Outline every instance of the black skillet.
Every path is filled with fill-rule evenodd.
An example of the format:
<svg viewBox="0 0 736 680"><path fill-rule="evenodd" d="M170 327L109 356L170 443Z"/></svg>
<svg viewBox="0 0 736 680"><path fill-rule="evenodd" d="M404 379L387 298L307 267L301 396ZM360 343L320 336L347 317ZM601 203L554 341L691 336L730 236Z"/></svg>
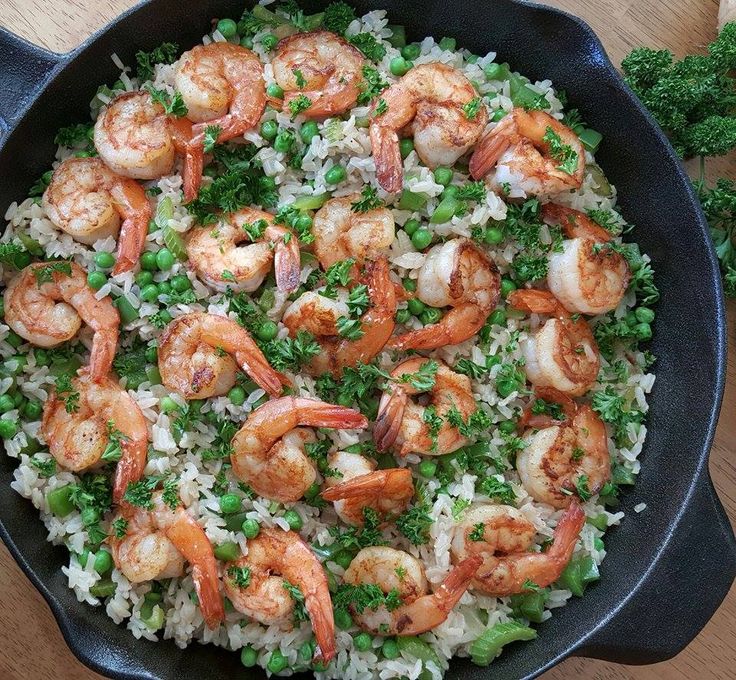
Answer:
<svg viewBox="0 0 736 680"><path fill-rule="evenodd" d="M678 654L701 629L727 593L736 572L736 546L733 533L709 478L707 460L723 392L726 352L724 310L716 260L705 222L681 165L660 130L622 82L590 28L576 18L553 9L514 0L377 0L352 2L361 13L376 8L389 8L391 22L406 25L409 38L455 36L459 44L481 54L496 49L500 59L532 78L548 78L569 94L570 106L579 108L588 124L605 135L597 159L618 189L624 217L637 226L632 236L652 258L661 294L652 349L658 358L641 473L633 490L622 495L625 522L608 534L601 580L539 627L538 640L508 648L489 670L475 667L467 660L453 661L447 678L531 678L569 655L590 656L630 664L654 663ZM239 17L244 5L238 0L187 1L152 0L129 11L70 54L53 54L0 29L0 214L26 191L53 161L55 129L88 118L88 104L98 85L115 81L119 73L109 57L114 51L129 65L138 49L150 50L164 40L177 41L183 50L198 42L209 29L211 17ZM236 654L196 643L181 651L170 641L155 644L137 640L101 610L77 602L59 567L69 559L66 549L51 547L34 507L9 488L15 461L0 455L0 534L27 575L47 600L72 651L87 665L113 678L206 678L263 677L262 671L243 669ZM327 3L305 2L307 11L315 11ZM643 501L648 507L638 515L632 508Z"/></svg>

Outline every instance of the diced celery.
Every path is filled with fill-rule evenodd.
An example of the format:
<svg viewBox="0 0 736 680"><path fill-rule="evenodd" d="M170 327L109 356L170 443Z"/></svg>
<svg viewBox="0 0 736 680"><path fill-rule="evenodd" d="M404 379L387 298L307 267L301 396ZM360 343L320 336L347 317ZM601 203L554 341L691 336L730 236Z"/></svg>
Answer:
<svg viewBox="0 0 736 680"><path fill-rule="evenodd" d="M527 641L537 638L536 630L515 621L505 623L498 623L484 631L485 632L470 645L470 652L473 663L480 666L487 666L499 655L506 644L517 641Z"/></svg>

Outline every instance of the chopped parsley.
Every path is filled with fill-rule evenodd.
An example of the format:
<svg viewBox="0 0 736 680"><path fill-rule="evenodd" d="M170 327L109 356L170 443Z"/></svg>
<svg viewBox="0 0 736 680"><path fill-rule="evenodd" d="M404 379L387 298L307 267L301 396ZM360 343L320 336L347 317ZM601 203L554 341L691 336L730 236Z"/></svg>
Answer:
<svg viewBox="0 0 736 680"><path fill-rule="evenodd" d="M420 503L415 505L401 514L396 518L396 526L400 533L404 536L414 545L421 545L427 543L429 539L429 529L434 521L428 513L430 507L424 503Z"/></svg>
<svg viewBox="0 0 736 680"><path fill-rule="evenodd" d="M305 79L301 70L296 68L291 70L295 77L295 81L298 89L304 89L307 83L306 79Z"/></svg>
<svg viewBox="0 0 736 680"><path fill-rule="evenodd" d="M177 508L181 503L178 491L178 477L172 477L165 480L163 484L162 499L167 506L173 510Z"/></svg>
<svg viewBox="0 0 736 680"><path fill-rule="evenodd" d="M549 153L552 158L560 164L556 167L569 175L573 175L578 168L579 161L577 152L569 145L563 143L559 134L554 131L550 126L548 126L543 137L543 141L547 144Z"/></svg>
<svg viewBox="0 0 736 680"><path fill-rule="evenodd" d="M107 422L107 428L108 442L100 459L110 462L115 462L119 461L122 455L122 447L121 445L123 441L128 441L129 438L121 432L115 428L115 423L111 420Z"/></svg>
<svg viewBox="0 0 736 680"><path fill-rule="evenodd" d="M485 526L482 522L473 525L473 529L468 536L470 540L476 542L484 541Z"/></svg>
<svg viewBox="0 0 736 680"><path fill-rule="evenodd" d="M52 477L56 472L56 461L53 457L47 460L42 460L34 455L28 460L31 464L38 472L41 477L46 478Z"/></svg>
<svg viewBox="0 0 736 680"><path fill-rule="evenodd" d="M333 596L333 609L345 611L351 610L360 615L367 609L376 611L384 606L390 612L401 606L402 601L398 590L394 589L387 594L382 591L380 587L374 584L363 584L355 585L344 583L339 585L337 592Z"/></svg>
<svg viewBox="0 0 736 680"><path fill-rule="evenodd" d="M367 284L359 284L350 291L348 299L346 303L351 314L355 316L361 316L366 311L370 304Z"/></svg>
<svg viewBox="0 0 736 680"><path fill-rule="evenodd" d="M581 475L576 479L575 484L576 492L580 499L584 502L590 499L592 495L588 485L588 475Z"/></svg>
<svg viewBox="0 0 736 680"><path fill-rule="evenodd" d="M373 112L373 116L376 117L380 116L384 114L388 111L388 105L384 98L380 98L377 103Z"/></svg>
<svg viewBox="0 0 736 680"><path fill-rule="evenodd" d="M487 193L486 187L483 181L477 181L475 182L468 182L459 188L455 196L459 200L470 200L478 202L485 200Z"/></svg>
<svg viewBox="0 0 736 680"><path fill-rule="evenodd" d="M111 481L107 475L89 473L81 476L79 480L72 488L70 499L80 512L83 524L88 535L89 543L95 545L101 543L107 536L100 526L100 520L112 505L112 494Z"/></svg>
<svg viewBox="0 0 736 680"><path fill-rule="evenodd" d="M357 104L362 106L368 104L384 90L388 87L388 83L382 80L381 76L378 70L373 67L368 65L364 65L362 70L363 76L363 80L359 86L361 91L357 98Z"/></svg>
<svg viewBox="0 0 736 680"><path fill-rule="evenodd" d="M136 482L130 482L127 487L123 497L123 500L133 505L149 510L153 510L153 503L152 496L155 489L160 481L160 477L156 476L150 476L142 479Z"/></svg>
<svg viewBox="0 0 736 680"><path fill-rule="evenodd" d="M217 125L209 125L205 127L204 138L204 152L208 154L212 152L217 142L219 136L222 131L221 127Z"/></svg>
<svg viewBox="0 0 736 680"><path fill-rule="evenodd" d="M475 120L482 105L482 101L480 97L474 97L462 107L462 109L467 119L471 120Z"/></svg>
<svg viewBox="0 0 736 680"><path fill-rule="evenodd" d="M511 266L517 279L521 281L536 281L545 278L547 275L549 262L547 257L543 255L539 255L527 254L522 252L515 256Z"/></svg>
<svg viewBox="0 0 736 680"><path fill-rule="evenodd" d="M128 521L123 517L119 517L112 522L112 528L114 536L118 539L122 539L126 536L128 527Z"/></svg>
<svg viewBox="0 0 736 680"><path fill-rule="evenodd" d="M245 589L248 588L251 582L251 569L248 567L238 567L234 565L228 568L227 573L230 580L236 587Z"/></svg>
<svg viewBox="0 0 736 680"><path fill-rule="evenodd" d="M69 374L62 374L56 378L55 384L57 397L63 402L67 413L75 413L79 411L79 405L80 393L74 389Z"/></svg>
<svg viewBox="0 0 736 680"><path fill-rule="evenodd" d="M75 148L92 146L90 139L94 127L94 123L81 123L59 128L53 142L58 145L70 148Z"/></svg>
<svg viewBox="0 0 736 680"><path fill-rule="evenodd" d="M414 389L420 392L425 392L430 390L435 386L436 380L436 376L439 366L438 361L431 359L424 362L415 373L402 374L398 379L402 383L408 384Z"/></svg>
<svg viewBox="0 0 736 680"><path fill-rule="evenodd" d="M348 38L349 42L363 53L365 57L375 62L380 62L386 54L386 49L371 33L359 33Z"/></svg>
<svg viewBox="0 0 736 680"><path fill-rule="evenodd" d="M350 205L353 212L360 213L366 212L380 208L384 206L384 202L379 198L376 189L369 185L365 185L361 192L361 198Z"/></svg>
<svg viewBox="0 0 736 680"><path fill-rule="evenodd" d="M323 17L323 24L326 29L339 35L343 35L352 21L356 19L355 11L351 6L344 2L340 1L330 3L325 9Z"/></svg>
<svg viewBox="0 0 736 680"><path fill-rule="evenodd" d="M176 91L172 97L164 90L155 89L152 85L148 85L146 89L150 94L153 101L159 103L164 109L165 115L172 115L176 117L182 117L187 115L188 111L180 92Z"/></svg>
<svg viewBox="0 0 736 680"><path fill-rule="evenodd" d="M53 282L55 273L63 274L70 277L72 273L71 263L67 261L56 261L33 269L34 276L39 287L43 284L49 282Z"/></svg>
<svg viewBox="0 0 736 680"><path fill-rule="evenodd" d="M350 341L354 341L358 340L364 336L365 332L362 328L362 324L360 319L352 319L348 317L342 316L337 319L336 323L338 335Z"/></svg>
<svg viewBox="0 0 736 680"><path fill-rule="evenodd" d="M482 480L479 485L483 494L500 503L513 506L516 502L516 495L513 488L510 483L500 480L493 475Z"/></svg>
<svg viewBox="0 0 736 680"><path fill-rule="evenodd" d="M295 604L294 613L294 621L297 622L308 620L308 614L305 605L305 599L304 595L298 587L285 580L283 582L283 586L290 595Z"/></svg>
<svg viewBox="0 0 736 680"><path fill-rule="evenodd" d="M175 43L165 42L149 52L138 51L135 56L137 64L137 76L141 83L152 79L154 72L154 66L159 63L170 64L176 61L179 46Z"/></svg>
<svg viewBox="0 0 736 680"><path fill-rule="evenodd" d="M288 106L291 113L291 120L293 121L298 114L306 110L311 106L312 102L305 94L301 94L291 100L290 99Z"/></svg>

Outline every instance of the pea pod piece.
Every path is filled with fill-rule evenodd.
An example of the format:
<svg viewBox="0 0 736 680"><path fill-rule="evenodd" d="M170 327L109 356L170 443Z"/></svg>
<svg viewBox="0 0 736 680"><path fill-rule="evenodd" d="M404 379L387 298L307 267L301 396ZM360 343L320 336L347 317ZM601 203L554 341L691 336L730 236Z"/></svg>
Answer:
<svg viewBox="0 0 736 680"><path fill-rule="evenodd" d="M329 197L329 193L325 193L313 195L303 195L295 198L292 204L293 208L301 211L306 210L316 210L323 206Z"/></svg>
<svg viewBox="0 0 736 680"><path fill-rule="evenodd" d="M499 623L485 630L483 634L474 641L470 647L471 660L478 666L487 666L499 655L506 644L518 641L527 641L537 638L536 630L515 621L504 623Z"/></svg>
<svg viewBox="0 0 736 680"><path fill-rule="evenodd" d="M161 228L164 243L170 252L179 260L183 261L187 260L187 255L186 246L183 238L179 233L169 226L169 222L173 217L173 203L168 195L158 204L154 221Z"/></svg>
<svg viewBox="0 0 736 680"><path fill-rule="evenodd" d="M600 167L593 163L588 163L586 166L586 171L590 174L597 186L598 187L592 189L595 194L601 196L610 198L613 194L611 186Z"/></svg>
<svg viewBox="0 0 736 680"><path fill-rule="evenodd" d="M432 680L434 674L427 667L428 662L432 664L439 670L442 670L440 659L429 644L417 637L403 637L399 636L396 640L399 652L408 656L421 660L424 667L417 680Z"/></svg>
<svg viewBox="0 0 736 680"><path fill-rule="evenodd" d="M112 596L116 590L117 584L110 579L102 579L94 585L90 587L90 594L99 598L106 598Z"/></svg>
<svg viewBox="0 0 736 680"><path fill-rule="evenodd" d="M428 197L423 193L416 193L412 192L407 189L404 189L401 194L398 204L398 208L402 210L418 211L426 205Z"/></svg>

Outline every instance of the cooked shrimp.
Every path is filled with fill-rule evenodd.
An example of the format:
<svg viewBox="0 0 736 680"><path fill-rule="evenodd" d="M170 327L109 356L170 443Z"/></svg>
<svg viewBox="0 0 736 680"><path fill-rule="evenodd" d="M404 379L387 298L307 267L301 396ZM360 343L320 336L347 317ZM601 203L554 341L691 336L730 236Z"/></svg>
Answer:
<svg viewBox="0 0 736 680"><path fill-rule="evenodd" d="M351 197L329 199L315 214L312 230L314 237L314 251L323 269L327 270L333 263L353 257L360 266L367 260L376 260L393 243L395 236L395 226L393 214L388 208L379 208L363 212L354 212L351 205L360 199L358 194Z"/></svg>
<svg viewBox="0 0 736 680"><path fill-rule="evenodd" d="M316 478L314 464L304 451L304 437L300 435L296 440L284 437L300 426L340 429L362 429L368 426L367 419L356 410L311 399L292 397L284 397L265 403L251 413L243 426L233 438L231 460L236 476L251 486L259 495L282 502L293 502L299 500Z"/></svg>
<svg viewBox="0 0 736 680"><path fill-rule="evenodd" d="M225 592L237 610L266 625L279 625L290 629L293 616L294 602L286 587L287 583L298 588L304 597L304 603L310 618L318 645L314 660L327 663L335 656L336 650L332 603L327 578L321 563L309 547L296 532L263 527L257 537L247 541L248 554L229 564L225 581ZM232 575L232 567L248 569L250 581L247 587L238 586Z"/></svg>
<svg viewBox="0 0 736 680"><path fill-rule="evenodd" d="M362 336L355 340L339 337L337 323L338 317L350 315L347 306L343 301L329 299L314 292L305 293L287 308L282 319L293 338L299 331L306 330L316 336L324 351L314 358L306 368L312 374L318 375L328 372L338 376L346 366L354 366L358 363L369 363L385 346L395 326L396 298L395 288L389 276L388 264L384 257L377 261L367 263L365 276L371 307L360 317Z"/></svg>
<svg viewBox="0 0 736 680"><path fill-rule="evenodd" d="M328 456L329 468L340 473L327 478L327 489L322 492L322 497L329 502L334 502L335 511L344 522L357 526L362 526L364 522L364 508L370 508L376 511L380 517L395 517L405 510L414 494L414 488L411 472L405 468L393 468L377 470L375 462L357 454L345 452L336 452Z"/></svg>
<svg viewBox="0 0 736 680"><path fill-rule="evenodd" d="M401 363L392 370L391 376L395 381L382 395L373 432L374 440L379 451L383 451L392 446L397 446L401 456L413 452L429 455L441 455L452 452L465 445L468 441L448 419L448 413L455 410L465 423L477 409L469 377L451 371L444 362L415 357ZM419 389L412 384L412 376L417 374L431 362L437 365L432 387L428 390ZM429 404L421 405L409 400L409 395L414 395L429 392ZM429 408L440 424L432 425L434 418L427 418Z"/></svg>
<svg viewBox="0 0 736 680"><path fill-rule="evenodd" d="M572 313L599 314L616 309L626 292L631 275L629 265L622 254L604 245L612 240L611 234L597 224L584 213L556 204L548 203L542 207L542 218L548 224L561 227L567 239L562 242L562 251L550 253L547 281L549 288L565 307Z"/></svg>
<svg viewBox="0 0 736 680"><path fill-rule="evenodd" d="M583 318L574 319L559 301L548 291L527 289L514 291L508 297L509 304L518 309L536 314L553 316L521 343L526 363L525 367L528 380L537 387L552 387L564 393L574 396L579 396L587 392L597 379L600 363L598 348L590 328Z"/></svg>
<svg viewBox="0 0 736 680"><path fill-rule="evenodd" d="M462 521L455 528L451 546L452 557L461 564L471 556L481 557L483 561L470 587L490 595L501 597L523 592L529 589L529 582L544 588L558 579L572 556L579 534L585 522L585 514L577 502L573 501L560 519L554 531L553 542L545 552L530 552L536 533L534 526L517 508L504 505L480 505L467 510ZM481 525L483 530L482 539L474 540Z"/></svg>
<svg viewBox="0 0 736 680"><path fill-rule="evenodd" d="M113 172L126 177L149 180L171 174L177 153L184 156L183 180L185 200L190 201L196 196L201 180L203 159L194 153L190 143L192 136L191 122L187 119L167 116L162 105L154 101L148 92L137 91L120 94L100 111L94 130L94 144L100 156Z"/></svg>
<svg viewBox="0 0 736 680"><path fill-rule="evenodd" d="M113 489L113 502L120 503L129 482L134 482L140 479L146 464L148 435L145 419L137 403L116 381L106 377L94 383L86 369L71 381L71 389L68 395L53 390L44 405L41 434L47 443L51 454L62 467L76 472L88 469L106 460L117 461ZM119 443L118 456L104 457L109 444ZM72 394L78 395L72 403L69 399Z"/></svg>
<svg viewBox="0 0 736 680"><path fill-rule="evenodd" d="M212 546L204 531L181 505L172 510L163 500L161 491L153 494L153 510L148 510L125 503L121 508L118 516L127 521L126 535L120 540L113 535L109 539L115 564L128 580L135 583L182 576L184 572L184 561L188 561L192 569L192 577L205 623L210 628L216 628L224 618L224 608L219 589L218 569Z"/></svg>
<svg viewBox="0 0 736 680"><path fill-rule="evenodd" d="M470 338L480 330L489 314L496 307L500 294L500 275L495 265L481 249L466 238L456 238L431 248L418 274L416 294L421 301L433 307L453 307L438 323L394 337L388 343L390 348L399 350L416 349L431 349L458 344Z"/></svg>
<svg viewBox="0 0 736 680"><path fill-rule="evenodd" d="M485 106L481 103L472 84L461 71L442 63L429 63L416 66L399 80L381 93L380 100L387 107L382 115L377 111L378 102L374 103L370 126L370 135L378 182L386 191L394 193L401 190L403 183L403 165L399 148L399 133L412 123L414 147L422 161L432 169L440 165L451 166L476 142L486 126L488 118ZM479 106L472 112L474 101Z"/></svg>
<svg viewBox="0 0 736 680"><path fill-rule="evenodd" d="M367 607L361 610L352 604L353 616L357 624L363 629L379 635L415 636L428 631L444 622L451 611L466 591L482 562L481 558L474 556L462 561L453 568L439 587L432 593L428 593L428 585L422 564L414 557L406 552L383 546L375 546L362 549L351 562L344 575L345 582L354 585L369 584L378 586L384 593L397 592L402 604L390 611L383 605L373 609Z"/></svg>
<svg viewBox="0 0 736 680"><path fill-rule="evenodd" d="M247 331L231 319L213 314L201 313L190 313L178 317L168 324L159 339L158 364L163 384L170 389L177 391L186 399L200 399L225 394L235 383L238 366L252 378L260 387L273 396L279 396L284 378L270 366L267 360Z"/></svg>
<svg viewBox="0 0 736 680"><path fill-rule="evenodd" d="M215 226L200 227L191 230L187 243L188 260L200 277L208 284L221 291L229 287L234 289L249 292L255 291L261 284L273 265L278 289L289 294L299 286L300 268L300 255L298 237L288 229L273 223L273 215L257 209L245 208L231 215L224 221ZM252 242L243 246L237 245L247 240Z"/></svg>
<svg viewBox="0 0 736 680"><path fill-rule="evenodd" d="M132 269L137 263L144 244L152 211L143 189L136 181L114 174L99 158L68 158L57 167L41 200L51 222L81 243L92 246L97 240L119 235L117 260L112 274L122 273Z"/></svg>
<svg viewBox="0 0 736 680"><path fill-rule="evenodd" d="M284 109L288 109L290 103L301 96L307 97L312 104L300 113L309 118L319 118L341 114L354 107L363 81L362 71L365 60L361 52L342 38L328 31L320 30L306 33L297 33L283 39L278 43L275 56L271 63L276 82L284 91Z"/></svg>
<svg viewBox="0 0 736 680"><path fill-rule="evenodd" d="M98 300L93 289L88 286L86 272L74 262L57 261L32 263L12 279L4 293L5 313L5 322L19 335L34 345L45 348L54 347L73 338L77 333L83 321L93 329L94 333L90 358L91 378L96 381L104 380L110 371L117 345L120 317L110 298L106 296Z"/></svg>
<svg viewBox="0 0 736 680"><path fill-rule="evenodd" d="M553 195L581 187L585 166L585 150L576 134L569 128L546 113L538 110L527 111L516 107L512 112L500 121L497 126L481 139L470 160L470 171L473 178L479 179L487 175L495 168L495 172L490 179L492 188L497 192L505 188L533 195Z"/></svg>
<svg viewBox="0 0 736 680"><path fill-rule="evenodd" d="M518 453L516 464L523 486L535 500L549 504L557 508L567 507L573 500L578 484L583 481L587 490L592 494L598 493L610 477L610 462L605 425L590 406L577 404L567 396L549 388L537 390L537 397L563 405L566 416L562 421L553 420L550 416L537 414L520 420L529 427L524 435L525 447Z"/></svg>

